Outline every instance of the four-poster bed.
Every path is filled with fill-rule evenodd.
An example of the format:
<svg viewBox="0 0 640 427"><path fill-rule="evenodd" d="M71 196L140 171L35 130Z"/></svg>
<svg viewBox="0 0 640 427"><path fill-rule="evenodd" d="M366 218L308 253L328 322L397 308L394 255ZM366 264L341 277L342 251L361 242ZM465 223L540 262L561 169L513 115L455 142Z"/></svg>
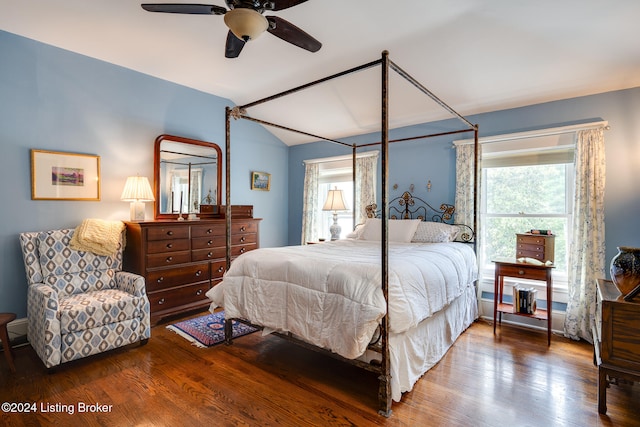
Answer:
<svg viewBox="0 0 640 427"><path fill-rule="evenodd" d="M215 306L224 306L227 317L226 322L227 343L231 343L231 322L233 318L271 331L309 348L326 351L333 356L340 356L354 364L379 374L379 413L390 416L392 400L400 400L401 392L410 390L417 379L440 359L456 338L477 316L475 285L477 269L474 251L469 244L452 242L453 238L435 244L431 241L410 243L424 217L407 221L389 221L388 180L388 143L474 131L477 164L477 127L453 110L389 59L385 50L381 59L295 88L252 103L226 110L226 216L227 230L231 228L230 170L231 158L230 118L243 119L295 132L352 148L354 176L357 147L381 145L381 206L378 219L368 219L363 234L353 239L308 246L260 249L239 257L231 265L230 236L227 232L227 264L232 266L221 283L207 293ZM382 77L381 100L381 141L373 144L352 145L249 117L246 112L249 108L302 90L326 81L375 66L381 66ZM463 129L390 141L388 108L389 74L390 68L466 125ZM434 350L428 344L426 337L434 332L453 340ZM423 282L424 277L443 276L436 286ZM475 214L470 233L462 233L467 241L473 240L476 222ZM442 222L454 211L452 207L435 221ZM286 306L288 297L302 312L295 315L292 305ZM313 266L300 263L302 258L314 259ZM345 337L333 336L341 329L350 331ZM414 348L416 342L427 342L419 351ZM252 276L250 272L263 271L267 276ZM438 287L439 292L427 291L427 287ZM310 289L303 290L299 282L304 282ZM273 264L273 260L284 260L285 264ZM326 279L334 273L338 278ZM328 302L338 300L338 305ZM477 172L473 173L477 184Z"/></svg>

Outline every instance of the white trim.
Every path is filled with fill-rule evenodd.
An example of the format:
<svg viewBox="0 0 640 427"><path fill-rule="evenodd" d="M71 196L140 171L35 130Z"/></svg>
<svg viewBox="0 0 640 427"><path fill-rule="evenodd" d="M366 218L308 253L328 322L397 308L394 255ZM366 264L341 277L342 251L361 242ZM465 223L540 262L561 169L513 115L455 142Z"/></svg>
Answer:
<svg viewBox="0 0 640 427"><path fill-rule="evenodd" d="M607 121L599 121L601 122L596 122L545 129L534 131L530 131L507 134L501 134L492 136L482 137L478 139L478 142L482 144L489 143L539 137L576 132L582 130L597 128L601 128L610 129ZM461 145L474 144L474 139L465 139L463 140L457 140L452 143L456 146Z"/></svg>
<svg viewBox="0 0 640 427"><path fill-rule="evenodd" d="M303 164L307 164L322 163L347 160L352 160L352 155L348 155L336 156L332 157L320 158L303 160ZM356 154L356 158L375 157L379 155L379 150L371 150L373 151L368 151Z"/></svg>

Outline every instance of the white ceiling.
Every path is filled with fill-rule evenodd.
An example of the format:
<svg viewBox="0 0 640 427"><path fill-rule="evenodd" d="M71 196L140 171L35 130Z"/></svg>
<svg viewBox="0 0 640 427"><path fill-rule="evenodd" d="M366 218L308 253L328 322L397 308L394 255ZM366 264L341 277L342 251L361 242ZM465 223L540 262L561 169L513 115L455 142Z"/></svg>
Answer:
<svg viewBox="0 0 640 427"><path fill-rule="evenodd" d="M324 43L320 51L312 54L266 33L247 44L237 60L223 57L227 30L221 16L148 13L134 0L0 0L0 29L232 100L238 106L380 58L382 50L389 50L390 59L461 114L466 115L640 86L640 0L541 0L535 1L485 0L312 0L283 11L264 13L283 17ZM379 67L249 110L252 116L325 137L337 138L371 132L380 128L380 86ZM415 89L395 78L390 79L391 128L451 117ZM289 146L316 139L268 127ZM215 0L209 3L225 7L224 0Z"/></svg>

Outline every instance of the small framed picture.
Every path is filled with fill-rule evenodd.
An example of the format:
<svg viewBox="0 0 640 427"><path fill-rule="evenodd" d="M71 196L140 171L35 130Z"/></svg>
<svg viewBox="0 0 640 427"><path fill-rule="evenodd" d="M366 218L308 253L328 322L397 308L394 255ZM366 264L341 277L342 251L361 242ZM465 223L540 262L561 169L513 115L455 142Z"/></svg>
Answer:
<svg viewBox="0 0 640 427"><path fill-rule="evenodd" d="M271 176L269 173L253 171L251 174L251 189L255 190L270 191L270 182Z"/></svg>
<svg viewBox="0 0 640 427"><path fill-rule="evenodd" d="M31 191L33 200L75 200L96 201L100 200L100 156L72 153L47 151L31 149Z"/></svg>

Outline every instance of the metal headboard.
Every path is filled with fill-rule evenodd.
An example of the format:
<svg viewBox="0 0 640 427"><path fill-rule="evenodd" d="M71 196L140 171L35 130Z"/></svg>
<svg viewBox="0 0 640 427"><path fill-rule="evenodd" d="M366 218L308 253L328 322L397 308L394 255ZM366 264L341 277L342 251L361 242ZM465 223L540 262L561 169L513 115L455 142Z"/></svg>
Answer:
<svg viewBox="0 0 640 427"><path fill-rule="evenodd" d="M454 205L443 203L438 210L421 198L413 196L410 192L405 191L402 195L393 199L389 203L389 219L419 219L423 221L439 222L457 226L461 228L461 232L455 240L467 243L473 242L475 237L475 233L472 227L464 224L456 224L451 222L455 209ZM381 216L377 204L366 205L366 214L368 218L376 218Z"/></svg>

